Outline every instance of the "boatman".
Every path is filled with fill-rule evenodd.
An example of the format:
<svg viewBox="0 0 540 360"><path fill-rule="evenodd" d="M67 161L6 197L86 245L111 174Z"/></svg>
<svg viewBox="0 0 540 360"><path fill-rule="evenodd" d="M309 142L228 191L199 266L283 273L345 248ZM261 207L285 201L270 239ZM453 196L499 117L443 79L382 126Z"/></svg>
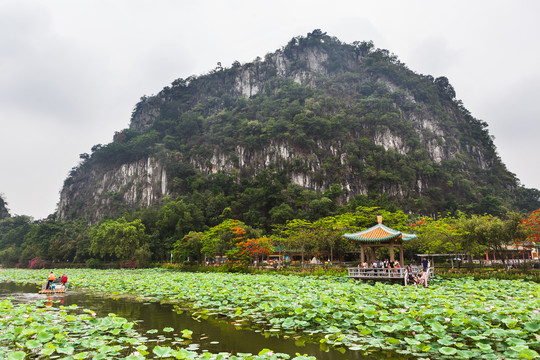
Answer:
<svg viewBox="0 0 540 360"><path fill-rule="evenodd" d="M46 288L47 290L50 289L51 285L56 279L52 271L51 271L49 275L47 280L48 280Z"/></svg>

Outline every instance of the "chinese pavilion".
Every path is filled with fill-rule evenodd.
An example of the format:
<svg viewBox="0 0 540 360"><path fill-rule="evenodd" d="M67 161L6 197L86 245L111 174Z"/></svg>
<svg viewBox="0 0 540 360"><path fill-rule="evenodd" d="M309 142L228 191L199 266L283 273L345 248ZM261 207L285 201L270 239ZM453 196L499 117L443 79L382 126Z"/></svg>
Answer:
<svg viewBox="0 0 540 360"><path fill-rule="evenodd" d="M361 248L361 263L363 264L366 259L366 249L372 249L369 252L369 261L371 265L375 260L375 247L385 247L389 249L390 257L390 261L394 263L394 249L396 246L399 250L400 266L404 268L404 263L403 246L404 242L417 238L418 236L414 234L409 234L392 229L382 224L382 217L378 215L378 224L361 232L353 233L346 233L342 235L342 237L359 243Z"/></svg>

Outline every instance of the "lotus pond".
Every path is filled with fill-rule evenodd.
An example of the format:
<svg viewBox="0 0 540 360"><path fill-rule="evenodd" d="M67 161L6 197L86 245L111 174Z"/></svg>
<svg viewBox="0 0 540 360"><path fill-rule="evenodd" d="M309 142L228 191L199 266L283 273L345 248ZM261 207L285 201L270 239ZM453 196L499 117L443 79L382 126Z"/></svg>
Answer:
<svg viewBox="0 0 540 360"><path fill-rule="evenodd" d="M453 359L457 358L514 359L531 359L540 357L540 284L518 280L483 280L459 279L433 282L430 288L407 287L378 283L371 285L339 277L312 277L207 273L185 273L156 269L134 270L79 270L71 269L55 273L67 272L72 289L93 289L116 297L133 296L142 302L156 300L162 303L175 304L177 310L189 308L195 318L225 318L241 327L246 324L268 335L291 336L308 335L311 339L328 348L347 349L348 353L363 356L392 353L405 358ZM41 283L49 272L44 270L4 270L0 271L0 281L11 281L27 283ZM121 329L114 337L115 341L136 341L140 336L130 337L123 332L133 328L122 321ZM178 351L171 347L166 350L159 348L157 356L163 355L160 351ZM89 321L88 313L81 312L82 321ZM172 358L181 354L172 352L164 355ZM115 322L107 315L108 322Z"/></svg>

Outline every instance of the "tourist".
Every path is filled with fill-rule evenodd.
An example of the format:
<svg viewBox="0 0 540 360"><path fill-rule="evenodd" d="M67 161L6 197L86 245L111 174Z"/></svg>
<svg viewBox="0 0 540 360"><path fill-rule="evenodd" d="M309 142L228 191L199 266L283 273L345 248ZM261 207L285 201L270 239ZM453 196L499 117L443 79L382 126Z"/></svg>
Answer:
<svg viewBox="0 0 540 360"><path fill-rule="evenodd" d="M418 281L418 284L423 286L426 287L427 287L427 273L424 269L422 272L422 274Z"/></svg>
<svg viewBox="0 0 540 360"><path fill-rule="evenodd" d="M51 271L47 279L47 283L46 290L50 289L50 288L52 284L56 279L53 273L53 271Z"/></svg>
<svg viewBox="0 0 540 360"><path fill-rule="evenodd" d="M423 270L424 272L427 271L428 265L429 267L429 262L427 258L423 258L422 261Z"/></svg>

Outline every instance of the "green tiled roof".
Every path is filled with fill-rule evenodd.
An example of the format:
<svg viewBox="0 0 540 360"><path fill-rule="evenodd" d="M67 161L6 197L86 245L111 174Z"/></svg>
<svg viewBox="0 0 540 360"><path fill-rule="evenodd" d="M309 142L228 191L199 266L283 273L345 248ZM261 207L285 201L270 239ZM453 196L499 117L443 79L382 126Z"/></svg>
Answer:
<svg viewBox="0 0 540 360"><path fill-rule="evenodd" d="M395 238L400 238L404 241L408 241L419 237L415 234L409 234L398 231L381 224L378 224L370 228L360 232L349 234L351 233L345 233L342 237L352 240L366 242L375 242L389 240Z"/></svg>

